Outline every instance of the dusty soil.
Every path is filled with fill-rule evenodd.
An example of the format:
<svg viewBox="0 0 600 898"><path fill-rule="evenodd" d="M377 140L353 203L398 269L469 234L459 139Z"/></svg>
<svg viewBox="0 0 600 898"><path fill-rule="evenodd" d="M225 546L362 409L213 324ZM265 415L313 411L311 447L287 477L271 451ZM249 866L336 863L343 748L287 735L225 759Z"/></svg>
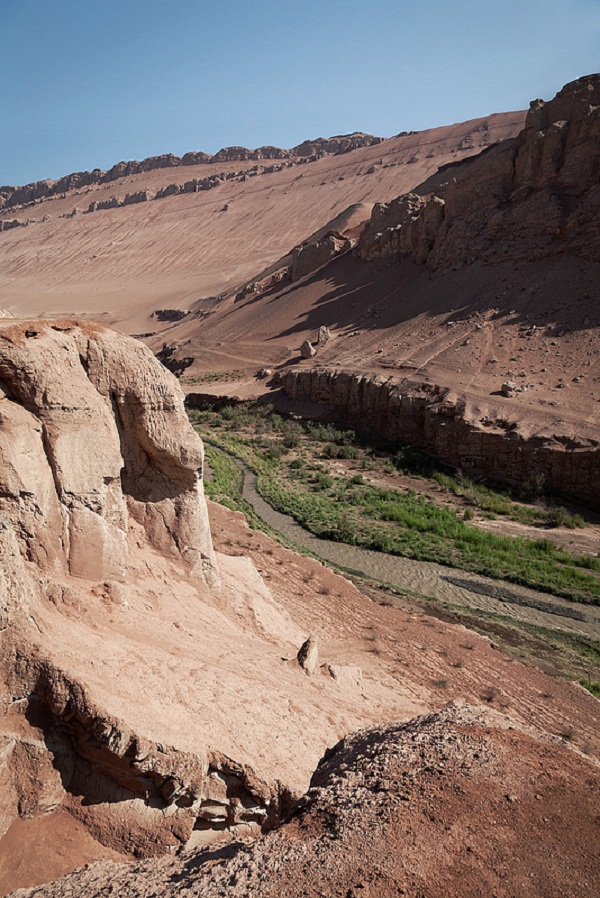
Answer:
<svg viewBox="0 0 600 898"><path fill-rule="evenodd" d="M72 898L82 894L92 898L117 894L126 898L227 895L236 898L288 896L292 898L323 896L389 898L404 894L416 898L482 898L488 896L529 898L594 895L600 871L596 848L600 780L598 767L566 747L543 743L532 730L516 728L509 719L479 709L453 708L403 725L392 725L349 736L325 756L312 778L310 790L285 825L252 846L237 845L225 850L191 854L134 867L101 863L47 887L19 894L19 898Z"/></svg>
<svg viewBox="0 0 600 898"><path fill-rule="evenodd" d="M35 623L51 651L51 663L64 665L112 715L146 737L192 753L203 740L225 747L229 756L246 761L266 780L282 776L301 794L326 747L360 726L408 718L442 707L454 697L503 709L518 721L553 734L590 757L600 757L600 704L585 690L507 658L487 639L459 625L428 616L421 608L378 605L360 593L350 581L311 559L289 551L263 534L250 530L242 516L210 503L211 524L225 588L212 598L183 583L173 562L148 552L133 557L133 586L121 592L121 605L106 596L79 600L79 606L38 609ZM124 846L122 827L133 820L131 801L88 806L87 797L73 795L64 806L93 838L47 814L6 835L5 849L10 849L3 871L5 889L42 881L107 854L105 848ZM317 638L321 668L309 678L297 665L294 645L285 634L293 626ZM44 732L23 728L22 705L14 704L6 724L8 737L27 732L43 746ZM328 664L361 669L360 681L338 682L329 674ZM39 865L29 865L30 832L41 850ZM77 894L95 895L92 887ZM155 586L146 583L150 571Z"/></svg>
<svg viewBox="0 0 600 898"><path fill-rule="evenodd" d="M250 398L270 393L285 408L285 401L271 381L253 377L263 365L283 372L290 365L330 367L448 387L464 404L465 418L488 425L506 421L514 434L596 439L600 430L600 361L596 286L600 281L600 264L567 256L539 261L517 269L509 264L475 265L439 276L406 259L365 263L345 256L295 284L237 303L225 301L206 322L184 321L171 330L169 339L181 344L181 353L195 358L182 383L188 392L195 392L189 379L198 371L247 370L247 381L201 386L203 392ZM305 339L314 340L321 324L330 327L333 338L310 360L302 361L298 349ZM508 399L501 395L501 385L506 379L528 388ZM324 409L306 407L306 414L318 415Z"/></svg>
<svg viewBox="0 0 600 898"><path fill-rule="evenodd" d="M41 817L23 818L15 820L0 841L0 894L4 895L18 887L26 887L60 877L85 863L103 860L124 861L125 856L95 840L83 824L66 811L60 810Z"/></svg>
<svg viewBox="0 0 600 898"><path fill-rule="evenodd" d="M249 554L276 596L285 598L285 606L292 616L305 612L308 590L312 595L311 608L319 625L315 633L321 641L342 646L340 640L350 639L355 649L341 657L368 670L373 662L385 663L399 689L407 688L414 697L422 693L435 709L454 698L477 702L492 689L491 703L509 710L511 715L555 734L571 724L574 730L572 742L583 744L587 752L600 743L596 730L600 717L600 704L580 686L549 677L540 671L511 660L493 647L489 639L426 614L418 607L409 608L375 605L357 592L347 580L316 561L284 548L262 533L248 528L242 515L228 511L213 503L209 503L214 541L220 552ZM569 718L580 700L586 709L577 722ZM586 734L580 743L576 732L582 724ZM352 596L361 597L357 605Z"/></svg>

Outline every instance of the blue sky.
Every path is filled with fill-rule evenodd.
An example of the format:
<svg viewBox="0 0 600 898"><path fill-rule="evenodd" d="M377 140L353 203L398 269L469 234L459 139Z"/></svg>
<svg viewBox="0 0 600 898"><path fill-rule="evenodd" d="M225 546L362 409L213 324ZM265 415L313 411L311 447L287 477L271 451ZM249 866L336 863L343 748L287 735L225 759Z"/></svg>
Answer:
<svg viewBox="0 0 600 898"><path fill-rule="evenodd" d="M307 138L363 130L383 136L459 121L493 112L525 108L533 97L550 98L565 82L600 69L600 0L377 0L209 0L0 0L1 75L0 80L0 184L18 184L166 152L209 151L231 144L292 146Z"/></svg>

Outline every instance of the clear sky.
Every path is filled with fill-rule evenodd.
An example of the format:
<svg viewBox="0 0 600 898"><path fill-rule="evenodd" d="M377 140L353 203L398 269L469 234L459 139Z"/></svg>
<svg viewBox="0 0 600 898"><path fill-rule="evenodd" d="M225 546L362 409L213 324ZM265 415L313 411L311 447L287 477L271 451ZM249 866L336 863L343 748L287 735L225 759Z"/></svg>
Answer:
<svg viewBox="0 0 600 898"><path fill-rule="evenodd" d="M215 152L222 146L271 144L290 148L304 139L362 130L383 136L470 119L489 113L525 108L533 97L551 98L564 83L600 69L600 0L276 0L0 0L0 184L18 184L161 153L200 150Z"/></svg>

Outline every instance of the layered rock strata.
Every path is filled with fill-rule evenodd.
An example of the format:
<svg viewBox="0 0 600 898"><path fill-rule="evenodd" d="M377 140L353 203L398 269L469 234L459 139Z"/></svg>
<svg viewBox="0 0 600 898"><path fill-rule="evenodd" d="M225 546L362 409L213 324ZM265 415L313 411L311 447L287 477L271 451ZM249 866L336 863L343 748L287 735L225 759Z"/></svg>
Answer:
<svg viewBox="0 0 600 898"><path fill-rule="evenodd" d="M305 370L290 370L281 377L284 389L295 402L309 400L319 404L338 420L371 430L392 440L421 449L454 466L497 482L541 487L600 503L600 441L576 441L549 434L523 437L506 421L488 421L484 424L465 416L465 403L447 388L374 375L365 375L338 369L314 368Z"/></svg>
<svg viewBox="0 0 600 898"><path fill-rule="evenodd" d="M360 133L356 133L327 139L323 138L304 142L289 150L266 146L252 150L244 147L233 147L223 148L213 155L200 152L188 152L181 157L171 154L149 157L141 161L119 162L107 171L99 169L69 174L56 181L44 180L21 186L0 186L0 210L34 202L38 200L96 184L110 183L124 177L155 170L226 162L256 160L296 160L306 158L316 158L330 154L336 155L382 142L382 138Z"/></svg>

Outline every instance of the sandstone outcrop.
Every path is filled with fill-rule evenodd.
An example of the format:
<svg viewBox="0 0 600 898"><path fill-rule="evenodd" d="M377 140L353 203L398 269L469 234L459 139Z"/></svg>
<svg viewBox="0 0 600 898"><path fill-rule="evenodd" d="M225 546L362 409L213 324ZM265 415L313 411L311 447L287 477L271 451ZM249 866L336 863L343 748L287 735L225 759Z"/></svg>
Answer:
<svg viewBox="0 0 600 898"><path fill-rule="evenodd" d="M382 142L383 138L378 137L360 132L355 132L351 134L337 136L329 138L319 138L312 140L308 140L298 145L291 150L292 155L301 157L318 156L330 154L340 154L348 152L361 147L374 145Z"/></svg>
<svg viewBox="0 0 600 898"><path fill-rule="evenodd" d="M297 655L297 660L300 666L307 675L312 675L317 671L319 663L319 658L317 640L313 637L309 636L301 646Z"/></svg>
<svg viewBox="0 0 600 898"><path fill-rule="evenodd" d="M339 254L348 250L353 246L352 241L333 231L318 241L300 245L294 248L291 255L290 278L293 282L313 272Z"/></svg>
<svg viewBox="0 0 600 898"><path fill-rule="evenodd" d="M0 221L0 232L5 231L11 230L18 227L26 226L28 222L15 219L10 220L6 220Z"/></svg>
<svg viewBox="0 0 600 898"><path fill-rule="evenodd" d="M548 103L538 100L532 102L524 129L516 138L497 145L464 163L449 166L416 188L415 193L374 208L371 221L361 240L360 255L364 260L404 253L439 270L454 268L482 259L489 261L512 260L530 261L562 251L572 251L591 259L600 259L600 194L598 190L600 167L600 75L590 75L568 84Z"/></svg>
<svg viewBox="0 0 600 898"><path fill-rule="evenodd" d="M172 898L183 893L198 898L226 895L230 898L271 898L313 895L395 898L399 895L426 895L435 898L475 898L483 894L518 894L524 898L560 894L588 898L600 874L595 838L600 781L597 764L497 713L481 708L451 706L443 711L405 723L383 726L349 735L325 754L314 773L308 793L294 806L285 824L251 846L240 844L216 865L209 854L194 853L134 866L107 862L92 865L50 885L15 893L15 898L73 898L82 894L102 898L118 893L121 898Z"/></svg>
<svg viewBox="0 0 600 898"><path fill-rule="evenodd" d="M4 319L0 331L0 621L0 755L0 839L16 840L14 850L3 845L3 862L16 853L27 868L23 834L32 820L45 845L49 838L58 848L60 874L70 867L59 833L83 833L88 841L79 862L118 851L127 856L154 856L187 844L204 844L217 836L250 835L275 824L287 811L292 796L300 794L323 747L353 726L373 722L384 708L398 707L398 687L386 674L372 679L363 698L317 668L309 678L293 659L318 619L305 605L318 591L303 580L303 601L298 623L247 556L214 554L202 488L203 446L186 418L180 386L143 345L101 326L67 321ZM42 861L35 878L27 882L44 880ZM327 654L334 665L338 648ZM411 699L401 706L415 710Z"/></svg>
<svg viewBox="0 0 600 898"><path fill-rule="evenodd" d="M173 378L161 368L147 348L123 336L95 326L79 326L71 322L37 323L33 325L7 323L0 331L1 429L2 516L21 542L21 555L48 573L65 573L88 579L123 579L127 571L127 535L129 514L142 523L153 546L185 558L194 573L212 582L217 576L202 488L203 447L187 423L182 394Z"/></svg>
<svg viewBox="0 0 600 898"><path fill-rule="evenodd" d="M317 342L320 345L324 345L330 341L331 337L331 332L328 326L320 326L318 331Z"/></svg>

